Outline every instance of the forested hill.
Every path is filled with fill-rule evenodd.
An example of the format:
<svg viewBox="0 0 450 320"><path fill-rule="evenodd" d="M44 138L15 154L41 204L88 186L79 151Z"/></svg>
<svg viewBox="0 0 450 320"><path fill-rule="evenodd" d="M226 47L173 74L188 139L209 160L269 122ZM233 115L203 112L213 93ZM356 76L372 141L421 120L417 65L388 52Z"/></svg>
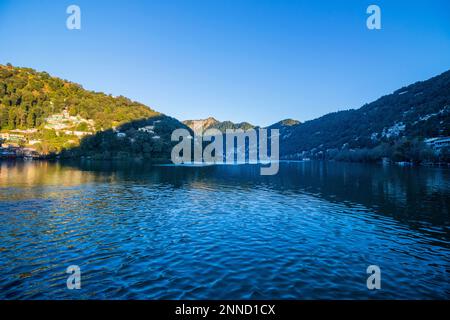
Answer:
<svg viewBox="0 0 450 320"><path fill-rule="evenodd" d="M122 158L170 159L170 152L174 144L171 140L171 132L177 128L188 128L183 124L175 119L155 111L144 105L121 96L117 97L83 89L81 85L50 76L47 72L38 72L32 69L0 65L0 146L25 150L32 150L42 156L86 157L104 159Z"/></svg>
<svg viewBox="0 0 450 320"><path fill-rule="evenodd" d="M107 129L130 121L160 115L157 112L140 103L134 102L122 96L116 97L83 89L80 85L51 76L45 72L38 72L32 69L0 65L0 129L14 129L37 128L44 124L46 118L54 114L60 113L64 110L68 111L71 116L78 115L82 118L95 121L95 130Z"/></svg>
<svg viewBox="0 0 450 320"><path fill-rule="evenodd" d="M422 139L450 135L450 70L436 77L404 87L371 103L367 104L356 110L349 110L332 113L311 121L289 127L283 134L281 138L281 152L283 158L293 158L305 156L326 155L332 158L343 150L373 150L378 147L376 157L389 156L389 149L397 144L407 142L416 142L421 143Z"/></svg>

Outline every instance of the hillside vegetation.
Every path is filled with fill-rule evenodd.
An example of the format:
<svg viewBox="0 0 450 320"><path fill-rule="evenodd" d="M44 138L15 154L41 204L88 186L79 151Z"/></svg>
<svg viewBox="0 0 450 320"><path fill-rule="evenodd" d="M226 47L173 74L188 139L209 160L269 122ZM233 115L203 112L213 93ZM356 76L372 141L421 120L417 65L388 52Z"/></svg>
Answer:
<svg viewBox="0 0 450 320"><path fill-rule="evenodd" d="M86 90L77 84L51 76L45 72L38 72L32 69L0 65L0 129L20 129L40 127L50 115L60 113L66 109L73 116L78 115L86 119L92 119L95 123L96 130L106 129L130 121L159 115L160 114L144 105L124 97L114 97L101 93Z"/></svg>
<svg viewBox="0 0 450 320"><path fill-rule="evenodd" d="M312 157L333 158L347 160L376 160L382 157L389 157L399 161L408 161L427 157L431 153L422 141L426 138L445 136L450 136L450 70L426 81L419 82L400 89L356 110L350 110L331 113L317 119L288 127L283 133L281 141L281 153L284 158Z"/></svg>
<svg viewBox="0 0 450 320"><path fill-rule="evenodd" d="M35 149L42 155L60 155L66 157L86 157L106 159L135 157L140 158L168 159L173 144L170 140L170 133L177 128L188 128L180 122L155 111L144 105L121 96L117 97L83 89L81 85L54 77L45 72L38 72L32 69L0 65L0 131L7 144Z"/></svg>

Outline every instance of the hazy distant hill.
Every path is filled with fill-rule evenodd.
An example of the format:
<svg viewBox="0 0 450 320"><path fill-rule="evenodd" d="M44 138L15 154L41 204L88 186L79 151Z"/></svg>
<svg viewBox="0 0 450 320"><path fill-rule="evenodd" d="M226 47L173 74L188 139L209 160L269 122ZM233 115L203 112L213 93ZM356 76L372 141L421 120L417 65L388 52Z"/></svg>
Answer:
<svg viewBox="0 0 450 320"><path fill-rule="evenodd" d="M344 149L372 149L382 145L388 147L400 142L415 140L421 141L425 138L450 135L450 70L426 81L419 82L400 89L358 109L331 113L317 119L300 124L288 127L283 133L281 141L281 152L283 157L298 157L303 152L307 152L311 155L328 152L328 154L335 154ZM387 150L378 150L383 153Z"/></svg>
<svg viewBox="0 0 450 320"><path fill-rule="evenodd" d="M230 121L219 121L212 117L206 119L196 120L187 120L182 122L189 127L194 131L198 131L201 127L204 130L214 128L224 132L228 129L240 129L247 130L255 127L248 122L234 123Z"/></svg>

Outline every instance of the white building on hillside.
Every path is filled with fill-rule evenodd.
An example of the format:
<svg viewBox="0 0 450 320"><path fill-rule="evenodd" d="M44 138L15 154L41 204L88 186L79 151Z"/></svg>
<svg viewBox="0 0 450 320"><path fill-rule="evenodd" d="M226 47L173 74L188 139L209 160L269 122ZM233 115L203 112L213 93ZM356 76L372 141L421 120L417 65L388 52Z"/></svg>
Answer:
<svg viewBox="0 0 450 320"><path fill-rule="evenodd" d="M154 130L155 126L144 126L146 127L142 127L138 129L138 131L147 133L154 134Z"/></svg>
<svg viewBox="0 0 450 320"><path fill-rule="evenodd" d="M438 151L446 147L450 147L450 137L437 137L439 138L434 138L426 139L425 142L428 145L434 148L434 149Z"/></svg>

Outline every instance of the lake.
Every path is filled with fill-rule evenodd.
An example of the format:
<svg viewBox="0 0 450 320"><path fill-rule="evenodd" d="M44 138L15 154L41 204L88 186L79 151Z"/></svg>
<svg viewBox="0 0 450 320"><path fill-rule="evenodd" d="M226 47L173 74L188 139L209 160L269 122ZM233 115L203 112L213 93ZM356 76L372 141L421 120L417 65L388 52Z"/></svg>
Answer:
<svg viewBox="0 0 450 320"><path fill-rule="evenodd" d="M156 166L150 164L86 162L71 163L31 162L0 162L0 299L444 299L450 299L450 170L443 168L407 167L326 162L282 162L277 176L260 176L259 167L251 165L194 167ZM66 268L75 264L81 268L81 290L69 290L66 285L67 277ZM381 290L368 290L366 268L375 264L381 268Z"/></svg>

